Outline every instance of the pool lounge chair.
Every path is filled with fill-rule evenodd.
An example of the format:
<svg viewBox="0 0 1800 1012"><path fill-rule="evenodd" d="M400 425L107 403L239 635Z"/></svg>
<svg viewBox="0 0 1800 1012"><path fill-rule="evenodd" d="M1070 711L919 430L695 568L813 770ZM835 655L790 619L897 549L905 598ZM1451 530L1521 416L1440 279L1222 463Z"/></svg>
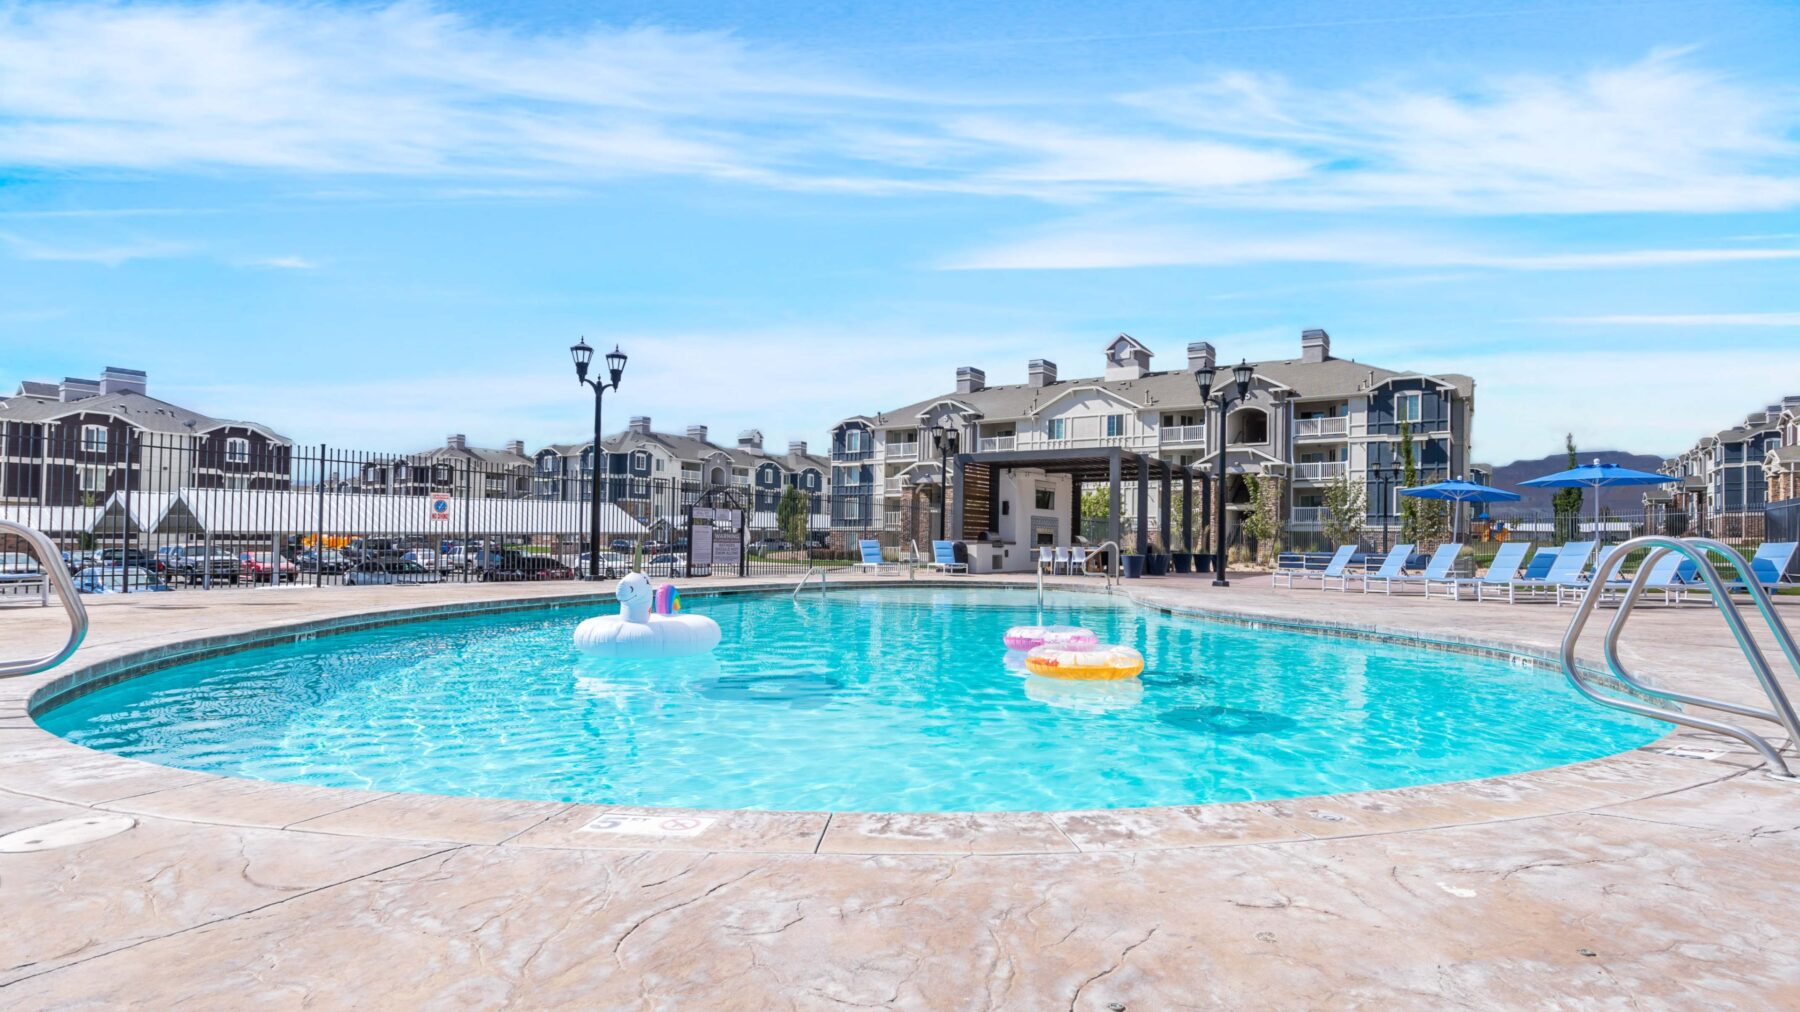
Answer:
<svg viewBox="0 0 1800 1012"><path fill-rule="evenodd" d="M1785 573L1791 564L1798 544L1790 542L1768 542L1759 546L1753 557L1749 560L1753 577L1766 591L1772 592L1793 585L1786 580ZM1741 578L1727 582L1726 587L1732 591L1746 591L1746 582Z"/></svg>
<svg viewBox="0 0 1800 1012"><path fill-rule="evenodd" d="M1524 590L1534 595L1541 590L1553 594L1558 604L1562 603L1565 592L1572 592L1577 598L1586 588L1586 570L1588 561L1594 554L1596 542L1565 543L1557 552L1554 561L1542 579L1523 578L1512 585L1513 591ZM1509 597L1509 601L1516 602L1516 597Z"/></svg>
<svg viewBox="0 0 1800 1012"><path fill-rule="evenodd" d="M1680 603L1690 585L1689 578L1694 572L1693 564L1686 557L1674 552L1667 552L1653 564L1645 585L1645 592L1655 591L1661 593L1664 604ZM1621 597L1630 584L1633 577L1619 574L1606 581L1602 599L1615 595Z"/></svg>
<svg viewBox="0 0 1800 1012"><path fill-rule="evenodd" d="M926 564L926 568L946 573L957 572L968 573L968 564L956 562L955 556L954 543L946 540L932 541L933 561Z"/></svg>
<svg viewBox="0 0 1800 1012"><path fill-rule="evenodd" d="M1464 546L1460 543L1443 543L1436 548L1422 574L1384 576L1379 573L1365 578L1363 582L1364 594L1369 593L1378 587L1385 593L1391 595L1396 587L1422 587L1429 596L1429 583L1433 581L1440 582L1450 577L1451 570Z"/></svg>
<svg viewBox="0 0 1800 1012"><path fill-rule="evenodd" d="M1509 542L1501 545L1484 574L1478 577L1462 577L1450 576L1440 580L1428 581L1425 586L1426 597L1431 596L1433 587L1440 587L1454 599L1459 600L1463 589L1468 587L1476 600L1480 601L1483 590L1490 586L1497 590L1504 587L1510 595L1510 584L1518 578L1530 545L1525 542Z"/></svg>
<svg viewBox="0 0 1800 1012"><path fill-rule="evenodd" d="M1345 573L1339 578L1341 591L1348 592L1352 580L1361 580L1366 587L1369 580L1391 580L1402 575L1415 546L1410 543L1396 545L1392 548L1376 571L1372 572ZM1330 584L1328 578L1324 584Z"/></svg>
<svg viewBox="0 0 1800 1012"><path fill-rule="evenodd" d="M870 539L858 541L861 560L855 567L864 571L879 574L883 572L898 572L900 568L898 564L885 561L880 541Z"/></svg>
<svg viewBox="0 0 1800 1012"><path fill-rule="evenodd" d="M1338 548L1325 567L1321 570L1309 570L1302 568L1277 569L1271 575L1271 585L1293 587L1295 580L1318 580L1322 590L1326 576L1335 578L1341 577L1354 556L1357 545L1346 545Z"/></svg>

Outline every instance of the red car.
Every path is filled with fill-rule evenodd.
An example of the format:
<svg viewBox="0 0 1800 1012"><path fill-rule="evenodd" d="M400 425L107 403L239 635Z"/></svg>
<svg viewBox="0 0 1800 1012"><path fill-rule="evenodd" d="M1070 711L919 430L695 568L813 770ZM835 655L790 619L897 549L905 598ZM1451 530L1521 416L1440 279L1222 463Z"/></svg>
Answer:
<svg viewBox="0 0 1800 1012"><path fill-rule="evenodd" d="M242 573L253 581L271 581L278 566L279 580L286 582L296 581L298 574L298 567L290 561L273 557L270 552L242 552L238 558L242 565Z"/></svg>

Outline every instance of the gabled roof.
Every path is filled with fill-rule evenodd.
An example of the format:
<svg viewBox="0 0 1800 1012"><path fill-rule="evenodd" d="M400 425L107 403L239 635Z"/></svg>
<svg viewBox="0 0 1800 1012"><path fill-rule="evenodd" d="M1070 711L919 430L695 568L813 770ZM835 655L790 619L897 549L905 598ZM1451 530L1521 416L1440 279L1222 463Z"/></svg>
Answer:
<svg viewBox="0 0 1800 1012"><path fill-rule="evenodd" d="M0 398L0 421L51 422L70 416L86 413L106 414L118 418L145 431L181 434L199 434L229 426L255 430L275 441L292 445L291 440L259 424L248 422L216 418L143 394L128 392L97 394L69 401L61 401L53 384L29 383L21 384L22 391L29 387L51 387L52 393L44 395L23 392L10 398Z"/></svg>

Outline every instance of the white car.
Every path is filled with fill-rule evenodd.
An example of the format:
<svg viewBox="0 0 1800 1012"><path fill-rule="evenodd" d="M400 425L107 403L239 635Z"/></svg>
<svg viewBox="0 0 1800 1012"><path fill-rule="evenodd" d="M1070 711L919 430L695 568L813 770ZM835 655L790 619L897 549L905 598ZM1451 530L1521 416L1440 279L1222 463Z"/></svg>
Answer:
<svg viewBox="0 0 1800 1012"><path fill-rule="evenodd" d="M642 570L646 575L669 577L685 577L687 573L686 559L679 555L664 553L644 559Z"/></svg>
<svg viewBox="0 0 1800 1012"><path fill-rule="evenodd" d="M609 551L604 551L599 554L600 575L602 579L617 579L631 571L631 559L622 553ZM590 552L583 551L573 566L578 578L585 577L589 570Z"/></svg>

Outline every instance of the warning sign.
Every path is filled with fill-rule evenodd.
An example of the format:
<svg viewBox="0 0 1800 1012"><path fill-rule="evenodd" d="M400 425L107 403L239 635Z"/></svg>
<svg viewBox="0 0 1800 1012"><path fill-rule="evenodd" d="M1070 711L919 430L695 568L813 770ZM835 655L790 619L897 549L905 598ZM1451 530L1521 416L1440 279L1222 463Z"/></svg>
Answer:
<svg viewBox="0 0 1800 1012"><path fill-rule="evenodd" d="M428 511L430 519L434 521L448 522L450 518L450 496L446 494L433 494L429 499Z"/></svg>

